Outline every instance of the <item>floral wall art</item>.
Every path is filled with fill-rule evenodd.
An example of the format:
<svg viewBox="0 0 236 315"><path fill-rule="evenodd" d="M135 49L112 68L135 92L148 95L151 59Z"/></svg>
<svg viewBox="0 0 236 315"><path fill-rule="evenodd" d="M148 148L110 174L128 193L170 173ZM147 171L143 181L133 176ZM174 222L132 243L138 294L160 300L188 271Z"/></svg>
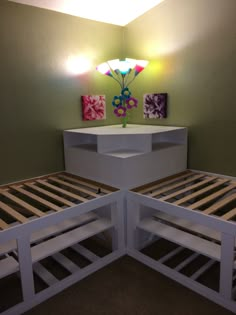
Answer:
<svg viewBox="0 0 236 315"><path fill-rule="evenodd" d="M106 118L106 108L105 95L83 95L85 96L81 96L82 106L82 119L85 120L101 120Z"/></svg>
<svg viewBox="0 0 236 315"><path fill-rule="evenodd" d="M153 94L144 94L143 102L144 114L144 118L149 118L147 119L154 118L166 118L167 116L167 93L155 93Z"/></svg>

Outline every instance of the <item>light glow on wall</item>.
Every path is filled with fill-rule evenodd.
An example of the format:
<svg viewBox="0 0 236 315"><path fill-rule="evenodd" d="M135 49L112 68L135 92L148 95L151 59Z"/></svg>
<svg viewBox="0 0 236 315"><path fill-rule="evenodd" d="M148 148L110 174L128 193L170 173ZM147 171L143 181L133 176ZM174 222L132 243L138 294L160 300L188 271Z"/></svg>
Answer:
<svg viewBox="0 0 236 315"><path fill-rule="evenodd" d="M91 69L91 60L84 56L69 56L66 62L66 66L67 70L70 74L77 75L83 74L87 72Z"/></svg>

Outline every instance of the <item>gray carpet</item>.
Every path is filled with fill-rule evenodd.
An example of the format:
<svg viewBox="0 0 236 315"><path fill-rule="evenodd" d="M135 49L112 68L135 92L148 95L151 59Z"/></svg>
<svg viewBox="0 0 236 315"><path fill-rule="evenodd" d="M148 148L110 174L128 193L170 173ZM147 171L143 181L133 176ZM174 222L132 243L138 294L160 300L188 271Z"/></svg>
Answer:
<svg viewBox="0 0 236 315"><path fill-rule="evenodd" d="M24 315L63 315L67 314L90 315L232 315L232 313L177 283L129 257L125 256L93 274L29 311Z"/></svg>

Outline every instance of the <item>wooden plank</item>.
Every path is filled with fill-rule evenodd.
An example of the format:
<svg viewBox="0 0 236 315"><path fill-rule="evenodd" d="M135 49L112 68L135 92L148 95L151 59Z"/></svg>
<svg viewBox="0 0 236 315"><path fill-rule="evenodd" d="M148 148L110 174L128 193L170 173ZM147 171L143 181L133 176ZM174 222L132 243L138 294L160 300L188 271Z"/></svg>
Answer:
<svg viewBox="0 0 236 315"><path fill-rule="evenodd" d="M46 228L41 229L31 234L30 243L40 242L41 241L46 238L51 237L69 229L80 226L97 219L98 217L97 215L91 212L89 212L74 218L70 219L68 219L58 224L50 226ZM6 254L16 249L17 245L15 240L12 240L8 242L1 245L0 246L0 255Z"/></svg>
<svg viewBox="0 0 236 315"><path fill-rule="evenodd" d="M234 184L227 186L212 194L211 194L204 198L194 203L189 206L188 207L188 208L193 210L197 209L202 206L214 200L215 199L220 197L226 193L236 188L236 185Z"/></svg>
<svg viewBox="0 0 236 315"><path fill-rule="evenodd" d="M221 215L221 219L228 220L232 219L236 214L236 208L233 209L227 213L222 216Z"/></svg>
<svg viewBox="0 0 236 315"><path fill-rule="evenodd" d="M81 187L76 186L67 182L60 180L54 177L49 177L49 179L54 181L58 183L66 186L73 189L78 191L81 192L82 192L96 198L98 197L98 194L95 193L87 189L85 189Z"/></svg>
<svg viewBox="0 0 236 315"><path fill-rule="evenodd" d="M41 263L38 262L33 265L33 269L34 273L38 275L48 286L51 286L59 282L60 281L41 264Z"/></svg>
<svg viewBox="0 0 236 315"><path fill-rule="evenodd" d="M156 221L151 218L148 218L143 220L138 224L138 228L142 229L146 231L162 237L172 242L190 249L196 252L204 255L215 260L220 261L221 255L221 249L220 245L214 243L201 238L179 230L173 227L168 226L162 223Z"/></svg>
<svg viewBox="0 0 236 315"><path fill-rule="evenodd" d="M0 229L4 230L5 229L9 228L9 225L4 221L0 218Z"/></svg>
<svg viewBox="0 0 236 315"><path fill-rule="evenodd" d="M46 214L35 207L31 205L17 197L8 192L2 191L0 191L0 193L6 197L22 207L31 213L39 217L42 217Z"/></svg>
<svg viewBox="0 0 236 315"><path fill-rule="evenodd" d="M11 186L11 188L31 198L39 203L44 205L48 207L49 207L50 210L61 211L62 209L62 208L42 198L28 191L23 188L18 187L14 186Z"/></svg>
<svg viewBox="0 0 236 315"><path fill-rule="evenodd" d="M78 266L64 255L60 253L57 253L55 254L51 257L67 270L72 274L80 270L81 268Z"/></svg>
<svg viewBox="0 0 236 315"><path fill-rule="evenodd" d="M217 179L217 177L211 177L209 178L208 178L196 184L192 185L189 186L183 189L177 191L164 197L160 198L157 199L164 201L177 196L184 193L191 191L193 189L198 188Z"/></svg>
<svg viewBox="0 0 236 315"><path fill-rule="evenodd" d="M184 248L180 246L171 251L167 254L163 256L159 259L158 258L158 263L161 263L162 264L169 260L171 258L178 254L182 251L184 250Z"/></svg>
<svg viewBox="0 0 236 315"><path fill-rule="evenodd" d="M25 186L29 187L53 199L54 200L58 201L58 202L62 203L62 204L70 207L75 205L76 204L64 198L50 192L42 188L37 186L34 184L27 184L29 183L25 184Z"/></svg>
<svg viewBox="0 0 236 315"><path fill-rule="evenodd" d="M11 256L9 256L5 258L0 260L0 279L9 275L19 270L19 265L17 261Z"/></svg>
<svg viewBox="0 0 236 315"><path fill-rule="evenodd" d="M76 244L72 246L72 249L76 251L78 253L86 258L91 262L94 262L100 259L101 258L83 246L79 244Z"/></svg>
<svg viewBox="0 0 236 315"><path fill-rule="evenodd" d="M198 234L202 234L200 235L205 236L214 240L220 241L221 239L221 233L217 231L206 226L201 225L182 218L172 216L163 212L154 215L154 219L158 220L160 219L180 227Z"/></svg>
<svg viewBox="0 0 236 315"><path fill-rule="evenodd" d="M174 202L172 204L179 205L188 201L205 193L226 183L229 180L221 180L217 182L202 189L198 191L188 195Z"/></svg>
<svg viewBox="0 0 236 315"><path fill-rule="evenodd" d="M196 175L192 177L191 178L186 180L182 180L182 181L177 183L161 189L150 194L151 197L154 197L160 194L165 193L169 191L185 185L195 181L196 180L201 179L201 178L206 176L202 174L197 174L199 175Z"/></svg>
<svg viewBox="0 0 236 315"><path fill-rule="evenodd" d="M106 219L99 219L68 232L62 234L53 238L43 242L31 248L32 262L36 262L44 258L52 255L59 251L71 246L85 239L95 235L103 231L112 227L111 221Z"/></svg>
<svg viewBox="0 0 236 315"><path fill-rule="evenodd" d="M206 214L212 214L214 213L232 201L236 200L236 195L235 193L231 195L230 195L219 201L215 203L214 204L203 211L205 215Z"/></svg>
<svg viewBox="0 0 236 315"><path fill-rule="evenodd" d="M39 183L58 192L64 195L83 202L89 201L87 199L70 192L67 191L63 189L51 184L44 180L37 180L37 183Z"/></svg>
<svg viewBox="0 0 236 315"><path fill-rule="evenodd" d="M145 194L156 189L161 188L164 186L171 184L177 181L182 179L187 178L190 176L193 176L195 173L188 171L183 173L180 173L170 177L172 178L168 180L168 177L164 179L162 179L157 182L153 182L144 186L149 186L140 190L139 188L138 188L134 190L141 194Z"/></svg>
<svg viewBox="0 0 236 315"><path fill-rule="evenodd" d="M207 263L202 266L202 267L192 274L190 278L193 280L197 280L200 276L213 266L216 262L215 260L210 259Z"/></svg>
<svg viewBox="0 0 236 315"><path fill-rule="evenodd" d="M0 208L12 217L22 223L28 222L28 219L16 211L12 208L1 201L0 202Z"/></svg>
<svg viewBox="0 0 236 315"><path fill-rule="evenodd" d="M64 175L61 175L58 177L63 178L69 180L72 182L76 183L81 184L90 188L94 189L98 191L99 189L103 192L108 194L112 192L112 190L107 190L109 189L104 188L102 184L98 185L93 184L89 182L80 180L81 179L75 178L73 177L68 174Z"/></svg>
<svg viewBox="0 0 236 315"><path fill-rule="evenodd" d="M175 266L174 270L176 271L180 271L182 269L187 265L189 264L194 260L200 256L198 253L193 253L193 254L180 263L176 266Z"/></svg>

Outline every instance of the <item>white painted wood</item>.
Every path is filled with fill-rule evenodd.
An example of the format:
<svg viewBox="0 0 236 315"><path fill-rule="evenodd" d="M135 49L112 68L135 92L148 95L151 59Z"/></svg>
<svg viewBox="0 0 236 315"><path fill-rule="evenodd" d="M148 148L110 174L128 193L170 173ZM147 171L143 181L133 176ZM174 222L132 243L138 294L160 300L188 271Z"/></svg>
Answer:
<svg viewBox="0 0 236 315"><path fill-rule="evenodd" d="M38 262L33 265L33 267L34 273L38 275L48 286L51 286L57 283L59 280L43 266L41 263Z"/></svg>
<svg viewBox="0 0 236 315"><path fill-rule="evenodd" d="M126 208L125 197L125 193L122 193L121 198L116 202L111 204L111 220L114 227L113 229L112 238L112 249L115 250L119 249L123 249L126 247L125 240L125 214Z"/></svg>
<svg viewBox="0 0 236 315"><path fill-rule="evenodd" d="M179 264L174 268L176 271L180 271L182 269L198 257L201 256L197 253L193 253L192 255L187 258L182 262Z"/></svg>
<svg viewBox="0 0 236 315"><path fill-rule="evenodd" d="M221 245L221 255L220 276L220 292L225 298L230 299L232 298L232 284L234 264L234 250L235 238L231 235L224 233L222 233Z"/></svg>
<svg viewBox="0 0 236 315"><path fill-rule="evenodd" d="M200 294L218 304L235 313L236 313L236 305L235 301L230 300L221 295L217 292L199 283L172 269L145 255L135 250L128 249L128 255L141 262L153 269L176 281L181 284L194 291Z"/></svg>
<svg viewBox="0 0 236 315"><path fill-rule="evenodd" d="M20 273L22 290L23 298L24 302L30 299L35 295L34 282L33 277L32 262L30 248L29 235L25 234L26 235L21 235L17 240L17 248L19 264Z"/></svg>
<svg viewBox="0 0 236 315"><path fill-rule="evenodd" d="M152 141L151 134L143 134L139 133L127 134L119 134L121 133L114 135L98 135L97 138L97 152L100 153L106 154L107 153L112 153L113 151L114 155L116 151L121 151L125 152L127 150L136 151L138 155L139 154L151 152L152 148Z"/></svg>
<svg viewBox="0 0 236 315"><path fill-rule="evenodd" d="M68 229L73 228L73 227L82 225L89 222L97 219L98 217L95 213L91 212L87 213L85 213L85 214L78 217L72 219L66 220L56 225L53 225L35 232L32 234L30 239L30 243L39 242L46 238L60 233ZM15 240L13 240L1 245L0 246L0 255L8 253L16 249L17 245Z"/></svg>
<svg viewBox="0 0 236 315"><path fill-rule="evenodd" d="M139 225L140 217L140 205L133 200L128 199L127 202L127 248L133 249L137 247L139 243L137 231L137 226Z"/></svg>
<svg viewBox="0 0 236 315"><path fill-rule="evenodd" d="M111 221L104 219L101 219L94 221L83 226L70 231L56 237L43 242L31 248L32 260L34 263L57 252L87 238L92 236L105 230L112 227Z"/></svg>
<svg viewBox="0 0 236 315"><path fill-rule="evenodd" d="M94 262L100 259L101 258L83 246L79 244L76 244L71 247L71 248L81 255L88 259L89 261Z"/></svg>
<svg viewBox="0 0 236 315"><path fill-rule="evenodd" d="M153 220L153 218L148 218L141 221L137 226L139 228L149 232L160 236L168 240L185 247L195 251L208 257L220 261L221 254L220 253L220 247L219 245L198 237L161 223Z"/></svg>
<svg viewBox="0 0 236 315"><path fill-rule="evenodd" d="M74 263L68 258L64 255L58 252L51 257L56 261L72 274L80 270L80 267Z"/></svg>
<svg viewBox="0 0 236 315"><path fill-rule="evenodd" d="M0 260L0 279L9 275L19 270L19 265L18 263L13 257L9 256Z"/></svg>
<svg viewBox="0 0 236 315"><path fill-rule="evenodd" d="M189 230L203 235L215 240L219 241L221 240L221 236L220 232L202 225L194 223L193 221L186 220L181 218L172 216L167 214L163 212L159 212L156 214L154 214L154 216L157 220L160 219L161 219L174 224L181 227Z"/></svg>
<svg viewBox="0 0 236 315"><path fill-rule="evenodd" d="M118 126L112 126L85 128L64 131L64 146L66 170L71 173L101 182L116 187L123 189L129 189L176 173L185 170L187 165L187 129L183 127L177 127L134 125L130 125L126 128L122 128ZM93 145L93 150L86 148L86 141L89 146Z"/></svg>
<svg viewBox="0 0 236 315"><path fill-rule="evenodd" d="M210 259L212 260L210 260L194 273L192 274L190 278L193 280L197 280L200 276L213 266L216 262L217 261Z"/></svg>
<svg viewBox="0 0 236 315"><path fill-rule="evenodd" d="M98 270L112 262L118 259L124 255L124 251L116 251L112 253L91 264L75 273L65 278L54 285L38 293L31 299L18 304L7 310L0 315L11 315L22 314L31 308L48 299L58 293L77 282L81 280L92 273Z"/></svg>
<svg viewBox="0 0 236 315"><path fill-rule="evenodd" d="M207 227L214 230L227 233L232 235L236 235L236 226L234 222L222 220L215 216L210 216L203 213L186 208L182 206L178 206L152 198L148 196L144 196L140 194L133 192L129 191L127 194L127 200L134 200L135 202L152 209L155 209L159 211L164 212L172 216L182 218Z"/></svg>
<svg viewBox="0 0 236 315"><path fill-rule="evenodd" d="M159 263L164 263L170 259L171 258L178 254L182 251L184 250L184 248L179 246L180 247L178 247L164 256L159 259L158 260Z"/></svg>

